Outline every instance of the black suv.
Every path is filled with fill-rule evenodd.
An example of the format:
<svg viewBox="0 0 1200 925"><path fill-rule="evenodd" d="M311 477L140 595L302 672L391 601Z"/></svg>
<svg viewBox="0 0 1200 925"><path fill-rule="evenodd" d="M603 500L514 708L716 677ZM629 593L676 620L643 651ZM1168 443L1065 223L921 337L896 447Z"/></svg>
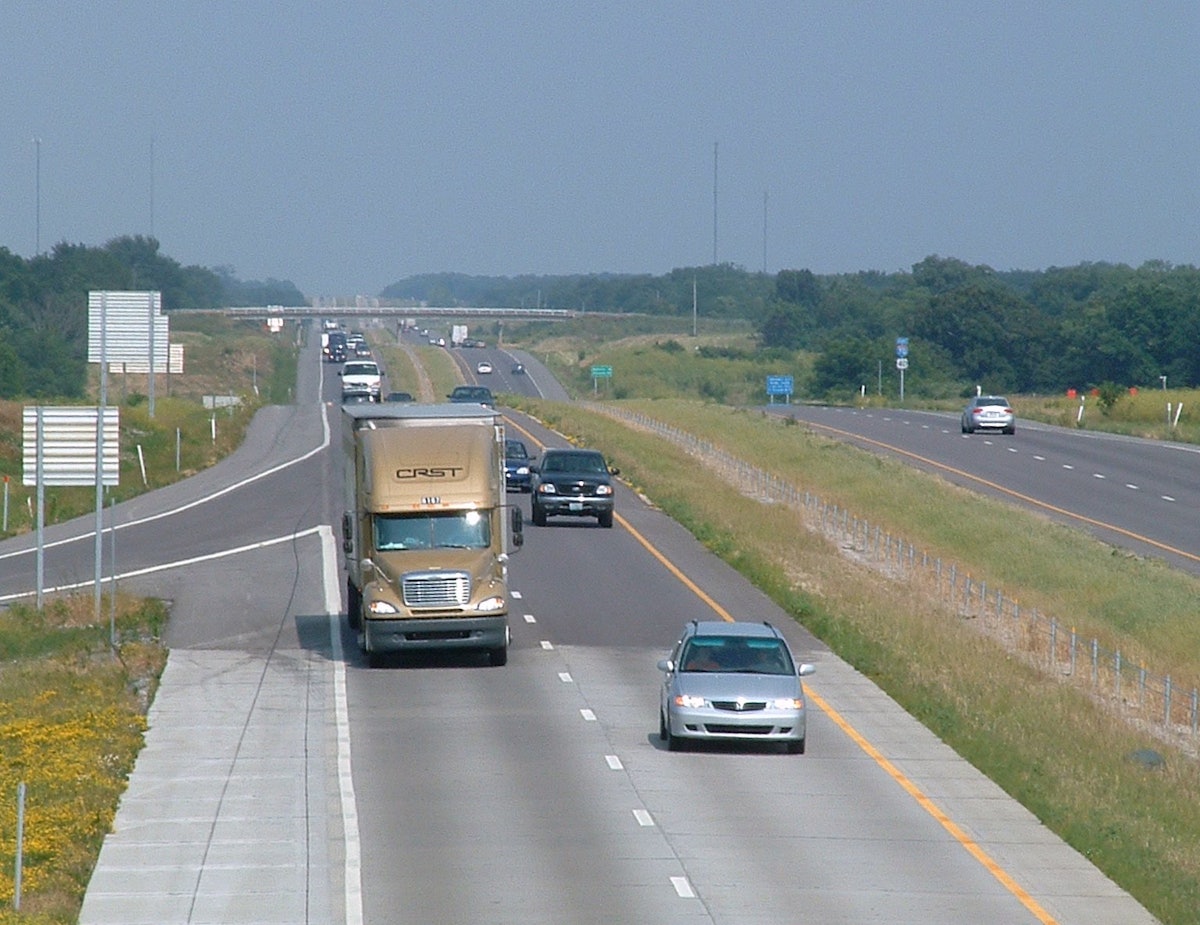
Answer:
<svg viewBox="0 0 1200 925"><path fill-rule="evenodd" d="M495 407L494 397L490 389L482 386L464 386L455 387L447 397L451 403L479 403L489 407Z"/></svg>
<svg viewBox="0 0 1200 925"><path fill-rule="evenodd" d="M585 517L594 516L602 527L611 527L613 523L614 491L610 476L619 474L619 470L609 467L601 453L593 450L571 449L546 449L537 465L530 467L532 475L532 520L536 526L545 526L549 515L560 515Z"/></svg>

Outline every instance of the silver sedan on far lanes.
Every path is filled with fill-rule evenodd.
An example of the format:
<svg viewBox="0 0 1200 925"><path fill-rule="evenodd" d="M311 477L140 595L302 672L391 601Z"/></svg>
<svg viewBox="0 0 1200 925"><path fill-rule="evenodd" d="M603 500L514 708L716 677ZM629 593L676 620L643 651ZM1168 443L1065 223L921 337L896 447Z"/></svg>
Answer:
<svg viewBox="0 0 1200 925"><path fill-rule="evenodd" d="M997 430L1010 435L1015 433L1015 415L1011 405L1006 398L993 395L981 395L972 399L961 414L961 431L965 434L971 434L978 430Z"/></svg>

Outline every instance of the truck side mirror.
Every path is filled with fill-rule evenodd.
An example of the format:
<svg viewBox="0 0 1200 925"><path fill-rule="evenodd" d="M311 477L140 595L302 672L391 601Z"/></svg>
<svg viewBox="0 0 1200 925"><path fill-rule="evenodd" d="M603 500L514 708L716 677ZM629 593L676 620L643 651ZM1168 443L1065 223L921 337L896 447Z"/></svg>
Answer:
<svg viewBox="0 0 1200 925"><path fill-rule="evenodd" d="M519 508L515 507L511 511L511 522L512 540L514 547L519 548L523 545L523 517L522 512Z"/></svg>
<svg viewBox="0 0 1200 925"><path fill-rule="evenodd" d="M343 551L350 554L353 550L352 533L352 512L344 512L342 520Z"/></svg>

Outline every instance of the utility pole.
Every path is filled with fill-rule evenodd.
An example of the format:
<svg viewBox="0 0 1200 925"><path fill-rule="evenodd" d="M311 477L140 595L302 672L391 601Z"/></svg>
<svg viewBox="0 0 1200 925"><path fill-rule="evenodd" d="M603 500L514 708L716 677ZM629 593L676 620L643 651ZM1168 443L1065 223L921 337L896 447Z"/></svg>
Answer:
<svg viewBox="0 0 1200 925"><path fill-rule="evenodd" d="M150 141L149 185L149 234L152 239L154 235L154 211L155 203L154 199L155 187L154 166L155 168L155 138L152 134Z"/></svg>
<svg viewBox="0 0 1200 925"><path fill-rule="evenodd" d="M767 274L767 218L768 196L768 191L764 191L763 200L763 274Z"/></svg>
<svg viewBox="0 0 1200 925"><path fill-rule="evenodd" d="M35 147L35 257L40 256L40 155L41 141L40 137L34 137L32 141Z"/></svg>
<svg viewBox="0 0 1200 925"><path fill-rule="evenodd" d="M716 266L718 262L718 142L714 142L713 169L713 265Z"/></svg>

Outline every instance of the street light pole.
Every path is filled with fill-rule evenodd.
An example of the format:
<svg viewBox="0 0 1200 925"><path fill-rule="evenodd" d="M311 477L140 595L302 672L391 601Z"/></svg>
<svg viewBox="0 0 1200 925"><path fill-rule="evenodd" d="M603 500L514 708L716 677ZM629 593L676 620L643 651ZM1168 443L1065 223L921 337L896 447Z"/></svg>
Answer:
<svg viewBox="0 0 1200 925"><path fill-rule="evenodd" d="M32 140L35 146L35 257L40 255L40 155L41 141L40 137L34 137Z"/></svg>

